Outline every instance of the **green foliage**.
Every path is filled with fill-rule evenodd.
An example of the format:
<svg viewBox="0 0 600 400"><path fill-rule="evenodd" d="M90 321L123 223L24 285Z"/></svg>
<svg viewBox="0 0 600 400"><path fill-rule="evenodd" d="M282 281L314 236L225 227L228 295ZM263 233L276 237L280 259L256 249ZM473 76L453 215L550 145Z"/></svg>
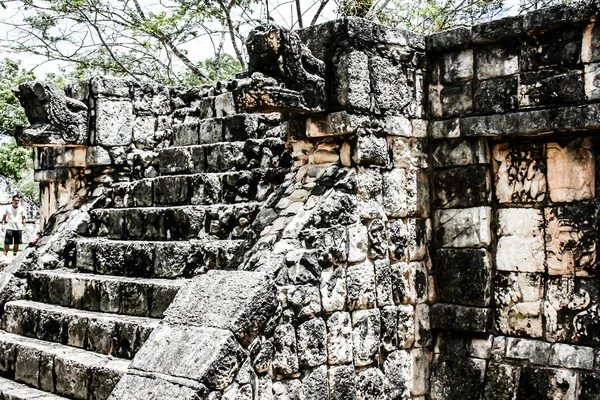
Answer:
<svg viewBox="0 0 600 400"><path fill-rule="evenodd" d="M16 126L25 125L27 121L25 114L18 100L14 95L11 90L16 87L21 83L28 81L35 80L35 76L32 72L24 70L18 61L14 61L8 58L0 60L0 135L12 135Z"/></svg>
<svg viewBox="0 0 600 400"><path fill-rule="evenodd" d="M0 174L10 179L12 182L17 183L21 181L26 173L26 171L33 170L32 150L17 146L16 142L12 139L0 144Z"/></svg>

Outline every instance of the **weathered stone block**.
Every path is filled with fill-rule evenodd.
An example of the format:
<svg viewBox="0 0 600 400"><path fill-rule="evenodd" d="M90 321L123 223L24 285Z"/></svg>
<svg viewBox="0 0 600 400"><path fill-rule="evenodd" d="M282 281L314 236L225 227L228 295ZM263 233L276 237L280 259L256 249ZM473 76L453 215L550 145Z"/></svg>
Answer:
<svg viewBox="0 0 600 400"><path fill-rule="evenodd" d="M338 267L336 268L327 268L322 271L320 288L323 310L327 312L338 311L345 309L347 290L346 287L346 270L342 267Z"/></svg>
<svg viewBox="0 0 600 400"><path fill-rule="evenodd" d="M273 336L275 351L272 364L275 371L282 374L292 374L298 371L299 367L299 363L297 353L297 344L294 327L290 324L282 324L276 328Z"/></svg>
<svg viewBox="0 0 600 400"><path fill-rule="evenodd" d="M416 275L416 267L419 263L411 263L402 262L391 265L391 278L394 302L398 305L403 304L416 304L417 294L415 281Z"/></svg>
<svg viewBox="0 0 600 400"><path fill-rule="evenodd" d="M353 366L338 366L329 368L328 373L328 377L330 392L330 400L357 400L355 373Z"/></svg>
<svg viewBox="0 0 600 400"><path fill-rule="evenodd" d="M305 371L302 377L302 381L305 391L307 400L329 400L329 389L327 373L327 366L321 366L311 370Z"/></svg>
<svg viewBox="0 0 600 400"><path fill-rule="evenodd" d="M576 343L590 346L600 344L600 337L596 334L600 328L600 317L595 306L600 300L598 289L594 283L594 279L575 278L571 276L564 275L555 277L549 277L547 281L546 301L544 305L546 336L548 340Z"/></svg>
<svg viewBox="0 0 600 400"><path fill-rule="evenodd" d="M587 100L592 101L600 99L600 63L595 63L593 64L586 64L584 67L584 74L585 96Z"/></svg>
<svg viewBox="0 0 600 400"><path fill-rule="evenodd" d="M359 207L361 218L373 219L382 217L384 213L382 205L383 201L383 181L381 173L378 169L358 167L356 176L357 182L358 208Z"/></svg>
<svg viewBox="0 0 600 400"><path fill-rule="evenodd" d="M167 176L163 177L159 177L154 180L153 188L154 194L154 202L158 205L175 205L184 204L187 200L189 191L188 184L188 180L186 176Z"/></svg>
<svg viewBox="0 0 600 400"><path fill-rule="evenodd" d="M487 114L508 112L516 110L518 103L518 85L519 79L515 76L490 79L478 82L476 85L473 96L473 108L475 113Z"/></svg>
<svg viewBox="0 0 600 400"><path fill-rule="evenodd" d="M321 305L320 292L318 287L311 285L299 285L294 287L290 287L287 295L287 299L293 311L296 313L297 317L311 317L321 312Z"/></svg>
<svg viewBox="0 0 600 400"><path fill-rule="evenodd" d="M155 133L157 125L157 118L153 116L138 116L134 119L132 131L133 137L133 141L137 148L148 149L153 149L156 143L155 137Z"/></svg>
<svg viewBox="0 0 600 400"><path fill-rule="evenodd" d="M199 127L198 123L195 122L191 123L173 124L173 144L176 146L186 146L199 144L198 135L198 131Z"/></svg>
<svg viewBox="0 0 600 400"><path fill-rule="evenodd" d="M376 291L377 305L379 307L393 305L391 270L390 261L387 259L374 260L374 263Z"/></svg>
<svg viewBox="0 0 600 400"><path fill-rule="evenodd" d="M435 251L434 259L436 286L436 292L439 299L444 302L467 305L486 306L490 304L491 277L492 271L490 255L485 249L439 249Z"/></svg>
<svg viewBox="0 0 600 400"><path fill-rule="evenodd" d="M472 82L466 82L465 84L452 86L448 85L441 88L440 92L441 110L441 116L445 118L459 116L463 116L471 114L473 107L472 86Z"/></svg>
<svg viewBox="0 0 600 400"><path fill-rule="evenodd" d="M488 46L482 47L476 52L477 64L476 70L478 80L482 80L515 74L519 72L519 47L517 42L510 42L503 45Z"/></svg>
<svg viewBox="0 0 600 400"><path fill-rule="evenodd" d="M335 365L351 363L353 358L352 328L350 314L346 312L335 312L327 319L327 347L328 363L331 365Z"/></svg>
<svg viewBox="0 0 600 400"><path fill-rule="evenodd" d="M533 364L544 365L548 363L551 344L543 341L526 339L512 338L507 338L506 357L521 360L526 360Z"/></svg>
<svg viewBox="0 0 600 400"><path fill-rule="evenodd" d="M396 168L383 173L383 202L384 208L388 217L393 218L412 216L427 217L429 197L428 186L425 174L422 170L411 168L406 169L400 168Z"/></svg>
<svg viewBox="0 0 600 400"><path fill-rule="evenodd" d="M443 83L453 83L459 81L466 81L472 79L474 70L473 65L473 49L470 49L463 50L444 54L440 77Z"/></svg>
<svg viewBox="0 0 600 400"><path fill-rule="evenodd" d="M434 190L434 207L439 208L470 207L488 205L491 200L491 181L489 171L487 166L465 166L445 169L435 171L433 176Z"/></svg>
<svg viewBox="0 0 600 400"><path fill-rule="evenodd" d="M497 330L505 335L518 336L543 337L543 319L542 302L544 298L544 281L541 274L524 273L496 272L494 279L494 295L496 311L495 316L495 325Z"/></svg>
<svg viewBox="0 0 600 400"><path fill-rule="evenodd" d="M337 101L342 107L346 107L350 110L362 111L366 111L370 110L371 104L371 92L368 56L364 53L358 51L354 51L347 54L336 55L337 61L335 64L337 69L336 78L337 76L336 95Z"/></svg>
<svg viewBox="0 0 600 400"><path fill-rule="evenodd" d="M368 260L362 263L348 266L346 270L346 281L348 308L351 310L356 310L376 307L376 291L374 265Z"/></svg>
<svg viewBox="0 0 600 400"><path fill-rule="evenodd" d="M353 344L353 354L354 364L358 366L368 365L374 362L380 346L381 324L380 312L379 309L358 310L352 313L352 324L353 330L352 334Z"/></svg>
<svg viewBox="0 0 600 400"><path fill-rule="evenodd" d="M296 330L298 357L301 367L312 367L320 365L327 361L326 342L326 326L324 321L320 318L314 318L299 324Z"/></svg>
<svg viewBox="0 0 600 400"><path fill-rule="evenodd" d="M589 370L593 369L594 361L594 349L591 347L587 347L577 346L559 343L557 343L552 346L550 353L549 365L551 366L574 369L584 369Z"/></svg>
<svg viewBox="0 0 600 400"><path fill-rule="evenodd" d="M436 243L440 247L477 247L486 246L491 243L491 234L490 230L491 218L491 208L487 207L475 207L473 208L437 210L434 219L434 227Z"/></svg>
<svg viewBox="0 0 600 400"><path fill-rule="evenodd" d="M235 114L236 113L236 109L234 100L232 92L228 92L217 96L214 99L214 108L216 117L223 117Z"/></svg>
<svg viewBox="0 0 600 400"><path fill-rule="evenodd" d="M547 165L548 171L547 175L549 192L551 200L555 202L570 202L580 200L585 200L594 197L595 191L595 165L593 145L590 138L581 138L572 141L565 145L557 143L548 143L546 152L547 154Z"/></svg>
<svg viewBox="0 0 600 400"><path fill-rule="evenodd" d="M386 166L389 162L389 151L388 144L385 137L374 134L363 134L358 136L355 149L353 153L353 159L356 164L363 166L377 165L382 166Z"/></svg>
<svg viewBox="0 0 600 400"><path fill-rule="evenodd" d="M367 255L368 242L368 238L367 227L360 223L352 225L348 228L349 237L348 244L349 244L348 259L347 261L350 263L361 262L365 260Z"/></svg>
<svg viewBox="0 0 600 400"><path fill-rule="evenodd" d="M402 70L400 66L394 65L390 60L383 58L374 56L370 58L370 68L372 87L372 92L374 96L375 105L384 113L399 113L414 98L414 88L409 81L407 75L411 72Z"/></svg>
<svg viewBox="0 0 600 400"><path fill-rule="evenodd" d="M383 367L386 376L385 387L387 395L391 398L404 398L409 397L412 389L413 368L411 356L409 352L403 350L399 350L389 354L384 362Z"/></svg>
<svg viewBox="0 0 600 400"><path fill-rule="evenodd" d="M431 241L431 223L429 219L421 219L407 218L388 222L389 250L391 259L397 261L417 261L423 259L427 253L427 249L428 245Z"/></svg>
<svg viewBox="0 0 600 400"><path fill-rule="evenodd" d="M536 107L582 103L584 99L584 88L583 73L580 71L573 71L565 73L561 73L551 70L543 70L539 71L526 73L521 73L520 77L519 96L519 108L522 109Z"/></svg>
<svg viewBox="0 0 600 400"><path fill-rule="evenodd" d="M479 399L484 390L485 385L484 380L485 376L486 360L458 357L451 359L446 359L440 356L435 356L431 368L431 388L430 396L432 400L474 400Z"/></svg>
<svg viewBox="0 0 600 400"><path fill-rule="evenodd" d="M208 391L206 388L202 389L195 389L166 381L156 377L147 377L131 374L126 374L119 382L112 393L110 399L115 400L143 400L147 399L160 400L168 400L176 398L182 400L194 400L198 398Z"/></svg>
<svg viewBox="0 0 600 400"><path fill-rule="evenodd" d="M577 375L575 371L545 368L530 366L526 366L522 369L517 397L519 399L532 398L544 393L544 397L569 400L577 399Z"/></svg>
<svg viewBox="0 0 600 400"><path fill-rule="evenodd" d="M546 234L546 250L548 270L549 275L559 275L574 274L580 276L595 276L597 267L597 223L593 206L589 205L580 207L576 206L545 208Z"/></svg>
<svg viewBox="0 0 600 400"><path fill-rule="evenodd" d="M445 140L436 143L433 152L433 163L434 167L446 167L489 163L489 152L485 140L481 139L457 139L455 140Z"/></svg>
<svg viewBox="0 0 600 400"><path fill-rule="evenodd" d="M382 399L387 398L384 388L385 377L382 371L377 368L368 368L358 373L356 377L356 382L357 398L362 399Z"/></svg>
<svg viewBox="0 0 600 400"><path fill-rule="evenodd" d="M489 364L486 373L486 380L484 396L485 400L512 400L516 398L519 382L521 370L521 367L503 363L494 363Z"/></svg>
<svg viewBox="0 0 600 400"><path fill-rule="evenodd" d="M231 330L242 343L250 343L256 335L259 335L277 306L277 290L271 280L266 276L257 272L210 271L206 274L196 277L181 289L166 313L165 320L171 323L184 323L188 325L220 328Z"/></svg>
<svg viewBox="0 0 600 400"><path fill-rule="evenodd" d="M550 66L559 66L564 67L579 63L582 47L582 37L581 30L576 28L572 25L566 24L559 28L555 29L550 29L545 32L525 37L521 44L521 51L520 58L522 71L534 70ZM553 13L554 11L547 10Z"/></svg>
<svg viewBox="0 0 600 400"><path fill-rule="evenodd" d="M473 332L488 332L490 328L490 323L492 314L490 309L438 303L433 305L430 313L431 323L431 327L435 329L442 329Z"/></svg>
<svg viewBox="0 0 600 400"><path fill-rule="evenodd" d="M496 197L500 203L517 202L524 202L529 203L543 201L546 195L546 190L545 163L542 146L533 144L531 145L515 145L508 143L500 143L493 147L493 155L496 191Z"/></svg>
<svg viewBox="0 0 600 400"><path fill-rule="evenodd" d="M545 268L544 263L545 259L544 242L544 222L541 210L521 208L498 209L498 221L496 263L496 269L503 271L530 272L544 272Z"/></svg>
<svg viewBox="0 0 600 400"><path fill-rule="evenodd" d="M117 101L101 98L97 100L96 108L97 112L96 121L96 131L95 144L107 146L127 146L132 143L133 127L133 104L129 101Z"/></svg>

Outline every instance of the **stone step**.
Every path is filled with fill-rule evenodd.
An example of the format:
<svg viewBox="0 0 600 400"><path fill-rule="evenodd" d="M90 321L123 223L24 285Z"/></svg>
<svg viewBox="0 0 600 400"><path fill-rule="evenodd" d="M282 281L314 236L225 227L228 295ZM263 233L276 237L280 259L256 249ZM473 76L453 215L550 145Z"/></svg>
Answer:
<svg viewBox="0 0 600 400"><path fill-rule="evenodd" d="M26 386L26 385L4 378L0 377L0 399L5 400L63 400L67 398L60 396Z"/></svg>
<svg viewBox="0 0 600 400"><path fill-rule="evenodd" d="M250 139L273 137L279 137L279 118L275 115L239 114L224 117L208 118L181 123L173 125L173 137L174 145L180 146L226 142L244 141Z"/></svg>
<svg viewBox="0 0 600 400"><path fill-rule="evenodd" d="M159 151L159 170L161 175L200 173L206 172L211 173L224 172L232 170L245 171L261 168L273 168L291 165L291 157L285 151L285 144L280 138L270 138L268 139L255 139L242 142L231 142L169 147Z"/></svg>
<svg viewBox="0 0 600 400"><path fill-rule="evenodd" d="M2 328L7 332L51 342L72 346L99 353L127 359L132 359L154 329L160 323L159 319L80 310L54 305L24 300L8 302L5 306L2 323Z"/></svg>
<svg viewBox="0 0 600 400"><path fill-rule="evenodd" d="M238 239L251 238L255 236L251 229L251 225L259 210L262 203L254 202L233 204L161 207L119 208L97 209L90 212L90 220L87 231L88 236L120 240L150 240L171 241L195 239L206 239L211 236L220 239Z"/></svg>
<svg viewBox="0 0 600 400"><path fill-rule="evenodd" d="M143 241L109 240L93 238L78 240L76 251L76 264L79 271L103 275L124 276L143 278L166 278L191 277L211 269L236 269L243 259L245 251L248 250L250 242L245 240L200 240L178 241Z"/></svg>
<svg viewBox="0 0 600 400"><path fill-rule="evenodd" d="M122 183L113 185L112 202L114 208L133 207L227 204L256 201L263 201L272 193L275 188L283 182L289 169L283 168L271 169L261 168L250 171L234 171L215 173L207 173L172 175L141 179L133 182Z"/></svg>
<svg viewBox="0 0 600 400"><path fill-rule="evenodd" d="M43 270L28 273L28 289L32 300L39 302L86 310L137 316L148 316L154 318L162 318L165 310L170 304L181 286L185 283L187 279L148 279L89 274L76 272L69 270Z"/></svg>
<svg viewBox="0 0 600 400"><path fill-rule="evenodd" d="M90 399L104 400L108 398L114 387L128 368L130 361L99 354L76 348L17 335L0 331L0 374L7 378L41 390L69 398L85 400Z"/></svg>

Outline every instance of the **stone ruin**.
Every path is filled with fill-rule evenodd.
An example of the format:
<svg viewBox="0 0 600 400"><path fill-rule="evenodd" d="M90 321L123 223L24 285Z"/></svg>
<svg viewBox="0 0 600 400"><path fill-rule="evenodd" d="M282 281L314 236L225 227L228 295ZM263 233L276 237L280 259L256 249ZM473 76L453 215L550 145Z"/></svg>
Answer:
<svg viewBox="0 0 600 400"><path fill-rule="evenodd" d="M493 400L514 399L592 400L600 398L600 289L597 278L600 151L600 40L599 9L592 6L555 7L522 16L425 36L354 18L334 21L291 33L271 25L257 29L250 37L251 69L244 77L209 87L179 88L97 77L68 87L64 97L53 85L37 82L20 86L17 92L32 124L17 133L19 144L35 147L36 178L41 184L45 236L0 275L2 330L0 334L0 399L111 399L336 400L369 399Z"/></svg>

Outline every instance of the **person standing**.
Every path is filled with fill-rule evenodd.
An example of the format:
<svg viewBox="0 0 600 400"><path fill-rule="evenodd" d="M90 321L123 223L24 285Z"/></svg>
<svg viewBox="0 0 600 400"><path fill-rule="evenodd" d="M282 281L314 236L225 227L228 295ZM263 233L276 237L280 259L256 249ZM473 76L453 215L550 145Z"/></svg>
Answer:
<svg viewBox="0 0 600 400"><path fill-rule="evenodd" d="M12 204L6 208L2 218L2 231L6 231L4 245L4 256L7 256L10 245L13 244L13 255L16 256L20 245L22 242L22 229L24 229L26 224L26 212L24 207L20 206L20 198L17 194L12 197Z"/></svg>

